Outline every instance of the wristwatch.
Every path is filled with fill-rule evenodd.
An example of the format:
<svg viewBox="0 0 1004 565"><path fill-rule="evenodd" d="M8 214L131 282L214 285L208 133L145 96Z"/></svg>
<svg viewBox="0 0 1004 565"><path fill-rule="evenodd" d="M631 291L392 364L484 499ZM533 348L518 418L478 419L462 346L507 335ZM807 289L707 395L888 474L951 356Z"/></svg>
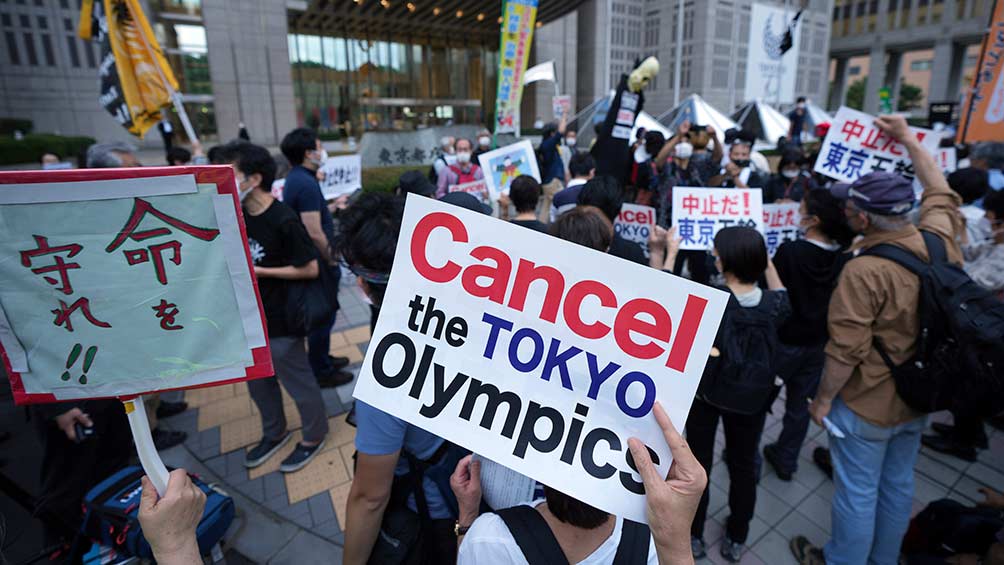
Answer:
<svg viewBox="0 0 1004 565"><path fill-rule="evenodd" d="M461 526L461 525L458 519L455 523L454 533L458 538L466 534L470 528L470 526Z"/></svg>

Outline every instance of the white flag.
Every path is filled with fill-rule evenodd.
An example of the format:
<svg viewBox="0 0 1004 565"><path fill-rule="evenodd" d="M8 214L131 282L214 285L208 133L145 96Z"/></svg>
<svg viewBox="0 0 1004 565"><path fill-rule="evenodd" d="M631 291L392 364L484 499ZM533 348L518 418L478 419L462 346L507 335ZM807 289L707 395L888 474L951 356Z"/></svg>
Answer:
<svg viewBox="0 0 1004 565"><path fill-rule="evenodd" d="M554 61L549 61L535 66L529 69L525 72L523 82L524 86L531 83L543 80L554 82L555 80L555 74Z"/></svg>

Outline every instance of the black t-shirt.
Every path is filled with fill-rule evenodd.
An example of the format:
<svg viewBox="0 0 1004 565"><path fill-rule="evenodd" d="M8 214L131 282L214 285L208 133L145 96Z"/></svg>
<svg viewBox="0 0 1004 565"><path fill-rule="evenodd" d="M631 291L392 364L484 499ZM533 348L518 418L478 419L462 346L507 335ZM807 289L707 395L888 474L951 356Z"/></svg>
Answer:
<svg viewBox="0 0 1004 565"><path fill-rule="evenodd" d="M794 109L787 115L791 123L791 132L795 135L801 135L803 131L806 117L806 113L803 109L800 113L798 109Z"/></svg>
<svg viewBox="0 0 1004 565"><path fill-rule="evenodd" d="M614 256L648 266L649 262L646 258L640 245L634 242L625 239L618 234L614 234L608 253Z"/></svg>
<svg viewBox="0 0 1004 565"><path fill-rule="evenodd" d="M279 201L275 201L262 213L254 217L244 209L248 245L254 265L265 267L303 266L317 258L317 252L299 217L291 208ZM272 338L298 334L286 327L285 314L287 287L292 281L269 277L258 278L258 285L266 318L268 335Z"/></svg>
<svg viewBox="0 0 1004 565"><path fill-rule="evenodd" d="M512 219L511 223L530 229L545 233L548 233L547 225L535 219L531 220L520 220Z"/></svg>
<svg viewBox="0 0 1004 565"><path fill-rule="evenodd" d="M783 243L778 249L773 260L779 275L788 292L792 308L791 316L779 329L779 336L782 342L791 345L811 346L824 344L828 340L827 317L830 298L840 272L850 255L839 250L829 251L805 239Z"/></svg>

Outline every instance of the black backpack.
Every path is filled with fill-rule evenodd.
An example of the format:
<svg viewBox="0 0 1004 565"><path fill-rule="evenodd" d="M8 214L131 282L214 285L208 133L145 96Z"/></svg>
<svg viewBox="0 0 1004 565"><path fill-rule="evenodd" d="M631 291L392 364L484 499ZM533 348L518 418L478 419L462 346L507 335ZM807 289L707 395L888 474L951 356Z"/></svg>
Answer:
<svg viewBox="0 0 1004 565"><path fill-rule="evenodd" d="M527 504L494 511L504 522L523 554L529 565L568 565L568 561L546 521L535 509ZM624 519L620 539L612 565L633 565L647 563L650 546L650 530L648 526Z"/></svg>
<svg viewBox="0 0 1004 565"><path fill-rule="evenodd" d="M884 258L905 267L920 278L918 311L919 326L915 355L899 366L893 364L879 338L874 338L874 346L893 374L898 395L913 409L923 413L949 409L961 410L983 417L995 416L1004 409L1004 303L996 299L993 294L973 281L962 268L948 262L945 245L940 237L930 232L921 231L932 263L926 263L908 251L887 243L867 250L862 254Z"/></svg>
<svg viewBox="0 0 1004 565"><path fill-rule="evenodd" d="M787 298L784 293L765 291L759 305L751 308L742 307L731 293L726 310L714 342L719 356L710 356L696 394L706 402L727 411L742 414L754 414L767 408L775 388L775 355L779 342L777 329L779 322L778 313Z"/></svg>

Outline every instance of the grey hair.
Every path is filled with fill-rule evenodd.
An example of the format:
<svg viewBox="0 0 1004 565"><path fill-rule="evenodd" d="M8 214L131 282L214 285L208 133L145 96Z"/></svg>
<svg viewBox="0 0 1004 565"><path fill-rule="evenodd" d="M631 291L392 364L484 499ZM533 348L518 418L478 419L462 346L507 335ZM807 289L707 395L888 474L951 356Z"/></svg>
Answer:
<svg viewBox="0 0 1004 565"><path fill-rule="evenodd" d="M453 144L453 143L450 142L455 142L453 137L451 136L445 136L440 139L440 146L441 148L445 148Z"/></svg>
<svg viewBox="0 0 1004 565"><path fill-rule="evenodd" d="M868 220L870 226L879 231L896 231L905 227L911 223L909 213L898 215L883 215L870 212L864 210L860 210Z"/></svg>
<svg viewBox="0 0 1004 565"><path fill-rule="evenodd" d="M133 154L137 151L134 146L126 142L108 142L95 144L89 147L86 154L86 164L87 168L114 168L122 166L122 160L119 154Z"/></svg>
<svg viewBox="0 0 1004 565"><path fill-rule="evenodd" d="M998 142L983 142L975 145L970 152L970 160L977 159L985 161L989 169L1004 169L1004 143Z"/></svg>

